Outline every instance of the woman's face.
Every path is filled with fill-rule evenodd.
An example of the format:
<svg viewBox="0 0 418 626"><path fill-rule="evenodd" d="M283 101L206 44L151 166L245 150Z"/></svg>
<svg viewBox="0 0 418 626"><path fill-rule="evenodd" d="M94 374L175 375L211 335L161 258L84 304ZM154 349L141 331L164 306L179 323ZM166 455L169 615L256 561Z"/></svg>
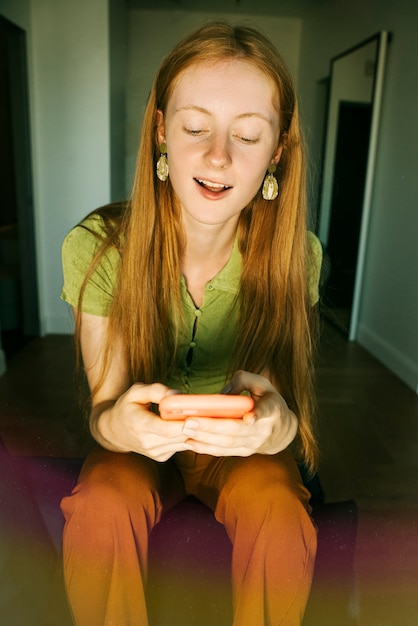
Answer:
<svg viewBox="0 0 418 626"><path fill-rule="evenodd" d="M181 204L186 225L191 222L212 225L220 225L231 220L237 220L240 212L252 199L259 189L270 164L278 162L281 152L279 145L279 122L277 97L273 82L261 71L244 61L233 59L210 63L202 63L191 66L180 75L168 104L165 114L158 112L158 141L167 145L170 181Z"/></svg>

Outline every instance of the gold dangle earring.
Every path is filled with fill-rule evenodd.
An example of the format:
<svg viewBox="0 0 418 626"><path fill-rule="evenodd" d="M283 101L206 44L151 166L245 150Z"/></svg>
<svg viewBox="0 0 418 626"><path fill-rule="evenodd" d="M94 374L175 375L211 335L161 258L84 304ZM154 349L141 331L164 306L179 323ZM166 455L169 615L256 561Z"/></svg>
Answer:
<svg viewBox="0 0 418 626"><path fill-rule="evenodd" d="M157 176L163 183L167 180L169 172L169 167L167 157L167 147L165 143L161 143L159 149L160 147L160 156L157 162L157 166L156 170L157 172Z"/></svg>
<svg viewBox="0 0 418 626"><path fill-rule="evenodd" d="M266 200L274 200L278 195L278 184L277 180L273 174L276 170L276 165L272 164L268 169L267 173L264 180L262 190L262 197Z"/></svg>

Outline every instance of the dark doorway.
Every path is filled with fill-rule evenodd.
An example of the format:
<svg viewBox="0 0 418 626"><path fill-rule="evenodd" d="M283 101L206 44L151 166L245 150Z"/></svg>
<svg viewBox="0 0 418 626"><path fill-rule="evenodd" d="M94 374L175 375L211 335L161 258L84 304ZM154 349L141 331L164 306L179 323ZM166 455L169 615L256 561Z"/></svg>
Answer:
<svg viewBox="0 0 418 626"><path fill-rule="evenodd" d="M325 286L324 301L332 319L344 332L348 334L354 290L361 224L372 111L371 104L340 101L335 158L334 178L332 191L331 210L327 252L329 259L329 277Z"/></svg>
<svg viewBox="0 0 418 626"><path fill-rule="evenodd" d="M33 337L39 335L39 322L36 267L30 142L28 88L26 53L26 36L24 31L0 15L0 218L0 313L1 343L7 360Z"/></svg>

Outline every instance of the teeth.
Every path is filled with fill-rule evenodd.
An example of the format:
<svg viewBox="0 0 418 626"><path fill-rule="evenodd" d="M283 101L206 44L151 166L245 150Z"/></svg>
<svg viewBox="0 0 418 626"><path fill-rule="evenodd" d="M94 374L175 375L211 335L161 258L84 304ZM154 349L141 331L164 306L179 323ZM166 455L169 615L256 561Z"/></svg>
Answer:
<svg viewBox="0 0 418 626"><path fill-rule="evenodd" d="M220 183L217 183L200 179L196 179L199 184L212 188L221 189L225 189L229 188L228 186Z"/></svg>

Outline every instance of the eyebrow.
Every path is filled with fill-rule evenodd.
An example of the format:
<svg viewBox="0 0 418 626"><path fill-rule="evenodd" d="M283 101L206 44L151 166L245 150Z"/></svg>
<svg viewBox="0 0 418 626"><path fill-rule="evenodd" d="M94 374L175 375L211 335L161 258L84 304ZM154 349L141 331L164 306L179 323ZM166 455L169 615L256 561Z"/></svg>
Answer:
<svg viewBox="0 0 418 626"><path fill-rule="evenodd" d="M272 120L268 117L258 112L247 112L241 114L236 117L236 119L242 119L254 117L260 118L270 124L272 124ZM212 116L211 112L204 108L199 106L193 105L186 106L180 107L174 112L188 111L189 110L200 112L207 115Z"/></svg>

